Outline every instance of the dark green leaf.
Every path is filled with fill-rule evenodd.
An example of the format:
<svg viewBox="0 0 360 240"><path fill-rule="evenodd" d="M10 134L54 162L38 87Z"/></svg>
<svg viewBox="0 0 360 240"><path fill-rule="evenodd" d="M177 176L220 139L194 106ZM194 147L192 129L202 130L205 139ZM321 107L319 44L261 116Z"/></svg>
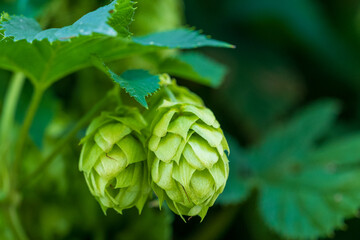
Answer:
<svg viewBox="0 0 360 240"><path fill-rule="evenodd" d="M184 53L167 59L162 62L159 67L159 71L168 73L175 76L188 79L205 85L210 86L215 88L220 86L224 79L227 72L227 70L225 66L211 59L205 55L199 53L192 52L188 53Z"/></svg>
<svg viewBox="0 0 360 240"><path fill-rule="evenodd" d="M49 1L45 0L38 0L14 1L16 0L10 1L4 0L0 2L0 10L3 11L7 12L11 14L23 15L29 17L34 17L39 14L44 7L44 5Z"/></svg>
<svg viewBox="0 0 360 240"><path fill-rule="evenodd" d="M159 76L155 76L144 70L131 70L127 71L120 76L117 75L110 70L109 71L113 80L117 83L123 88L143 106L147 108L148 106L145 97L149 96L160 88L159 84L160 80Z"/></svg>
<svg viewBox="0 0 360 240"><path fill-rule="evenodd" d="M116 239L125 239L130 240L145 239L168 240L172 239L172 228L173 216L169 210L165 208L160 211L156 209L152 208L144 208L143 213L139 216L133 218L128 227L120 233L118 234Z"/></svg>
<svg viewBox="0 0 360 240"><path fill-rule="evenodd" d="M133 40L136 43L146 46L155 46L169 48L189 49L201 47L217 47L234 48L234 46L228 43L216 40L211 39L208 37L199 33L198 31L182 28L183 29L178 29L161 32L139 37L134 37Z"/></svg>
<svg viewBox="0 0 360 240"><path fill-rule="evenodd" d="M151 75L148 71L142 70L129 70L125 72L120 76L115 73L103 63L101 59L98 57L93 56L92 59L94 65L106 74L115 82L119 84L121 88L125 89L125 91L143 106L149 108L145 98L149 96L160 88L159 81L160 83L160 79L158 75Z"/></svg>
<svg viewBox="0 0 360 240"><path fill-rule="evenodd" d="M300 158L304 156L314 144L316 140L325 134L329 129L333 123L339 111L339 105L336 101L328 100L324 100L313 104L299 113L288 123L270 132L261 145L258 147L254 153L257 160L252 163L255 164L258 171L262 169L268 170L271 167L276 168L276 164L280 164L284 159L297 157Z"/></svg>
<svg viewBox="0 0 360 240"><path fill-rule="evenodd" d="M319 148L315 142L329 130L339 110L339 105L335 102L330 100L315 103L298 114L287 124L271 132L260 147L254 150L250 162L257 175L257 180L259 188L259 198L260 210L268 226L288 238L296 238L305 239L329 236L336 228L343 227L345 218L355 216L360 205L360 194L358 190L360 186L360 182L356 180L360 173L360 162L358 157L360 153L360 135L344 139L341 139L334 143L325 145Z"/></svg>
<svg viewBox="0 0 360 240"><path fill-rule="evenodd" d="M272 176L265 178L261 186L260 201L260 210L267 224L275 230L288 238L313 239L320 237L331 236L335 228L344 228L344 219L350 217L356 216L360 205L360 181L357 180L360 173L360 135L357 136L341 139L336 142L324 146L310 153L305 157L301 159L292 159L288 157L286 167L273 171Z"/></svg>

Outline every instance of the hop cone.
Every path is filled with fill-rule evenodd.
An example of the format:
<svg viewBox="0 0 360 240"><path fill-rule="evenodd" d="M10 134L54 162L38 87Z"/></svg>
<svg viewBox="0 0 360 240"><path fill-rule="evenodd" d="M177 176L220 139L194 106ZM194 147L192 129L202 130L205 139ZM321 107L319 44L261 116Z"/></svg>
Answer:
<svg viewBox="0 0 360 240"><path fill-rule="evenodd" d="M162 93L158 93L153 100L156 102L163 98L162 103L158 104L155 111L150 115L153 120L151 126L151 136L148 143L149 153L149 167L151 175L153 189L157 195L161 204L165 199L169 207L172 211L181 216L183 215L192 216L199 215L203 220L208 210L208 208L212 206L219 195L223 191L228 177L229 169L227 156L225 150L229 151L228 145L219 124L215 118L213 113L203 105L201 99L187 90L172 84ZM171 93L166 95L166 91Z"/></svg>
<svg viewBox="0 0 360 240"><path fill-rule="evenodd" d="M90 191L100 204L104 212L109 208L113 208L120 213L125 209L135 206L141 211L151 191L146 163L146 154L143 145L144 141L142 137L141 132L147 125L145 120L136 108L122 108L113 113L105 112L91 123L87 131L85 138L82 140L83 146L80 158L79 169L83 172Z"/></svg>

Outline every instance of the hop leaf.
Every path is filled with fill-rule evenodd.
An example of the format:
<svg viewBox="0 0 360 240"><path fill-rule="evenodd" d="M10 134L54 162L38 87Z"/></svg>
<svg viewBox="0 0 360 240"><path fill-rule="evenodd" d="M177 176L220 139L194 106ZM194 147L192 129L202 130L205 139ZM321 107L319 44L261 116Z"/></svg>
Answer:
<svg viewBox="0 0 360 240"><path fill-rule="evenodd" d="M136 206L140 213L151 191L146 165L146 155L144 147L144 140L140 132L146 127L147 123L136 108L121 108L113 113L105 112L91 123L87 131L86 137L82 140L83 146L80 158L79 169L83 172L90 191L100 204L104 212L109 208L113 208L120 213L125 209Z"/></svg>
<svg viewBox="0 0 360 240"><path fill-rule="evenodd" d="M199 215L203 220L210 206L212 206L219 195L224 189L229 171L228 160L225 150L229 151L228 145L218 122L212 112L203 105L201 99L184 88L173 85L167 87L154 96L151 103L156 105L148 116L152 119L151 130L151 135L149 139L148 146L149 151L148 158L149 169L152 181L152 186L159 199L161 204L165 200L171 210L182 217L182 215L193 216ZM168 90L172 92L167 96Z"/></svg>

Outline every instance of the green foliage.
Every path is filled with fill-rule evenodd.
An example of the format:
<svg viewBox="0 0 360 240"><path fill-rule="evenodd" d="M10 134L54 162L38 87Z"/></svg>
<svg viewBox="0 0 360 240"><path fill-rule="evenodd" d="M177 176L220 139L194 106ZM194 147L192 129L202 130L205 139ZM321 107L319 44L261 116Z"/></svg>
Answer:
<svg viewBox="0 0 360 240"><path fill-rule="evenodd" d="M189 52L173 56L168 58L161 62L159 68L161 72L166 72L177 77L181 77L186 79L190 79L201 84L209 86L216 88L220 86L225 77L227 70L225 66L211 59L205 55L198 53L193 52Z"/></svg>
<svg viewBox="0 0 360 240"><path fill-rule="evenodd" d="M146 108L148 108L148 105L146 101L145 97L149 96L160 88L159 84L160 80L159 76L155 76L144 70L129 70L125 72L120 76L116 74L101 61L101 59L95 57L93 60L95 65L106 74L115 82L122 88L132 97L142 105Z"/></svg>
<svg viewBox="0 0 360 240"><path fill-rule="evenodd" d="M151 52L163 48L193 48L205 46L227 47L232 46L226 43L209 39L195 31L181 29L147 36L131 40L127 38L130 33L126 30L131 22L134 11L133 2L129 1L113 1L112 3L93 12L87 14L72 25L58 29L49 29L42 31L39 25L35 20L23 17L14 16L9 19L7 17L3 17L0 25L5 37L0 43L0 66L5 69L22 71L32 80L33 84L46 88L56 81L73 72L89 66L91 66L91 56L96 55L106 61L124 58L138 53ZM155 42L158 48L148 42ZM177 41L180 36L184 41Z"/></svg>
<svg viewBox="0 0 360 240"><path fill-rule="evenodd" d="M165 31L170 30L181 27L183 20L183 4L181 0L155 0L151 1L145 0L138 0L136 5L137 9L135 13L135 21L130 27L135 36L139 36L149 34L155 32Z"/></svg>
<svg viewBox="0 0 360 240"><path fill-rule="evenodd" d="M166 210L161 212L151 208L146 208L141 217L136 218L136 220L127 225L126 230L122 232L117 235L117 239L127 239L131 240L144 239L151 239L166 240L172 238L172 230L171 225L173 221L174 217L170 213L169 209L164 209Z"/></svg>
<svg viewBox="0 0 360 240"><path fill-rule="evenodd" d="M358 162L358 152L360 148L360 137L357 135L350 137L338 139L332 143L326 143L319 145L316 141L330 129L339 110L338 105L332 101L323 101L312 105L297 115L289 123L271 132L261 145L252 152L251 161L259 191L259 205L262 216L270 228L287 237L305 239L331 235L334 228L344 227L344 218L355 216L359 207L360 194L357 190L360 186L357 180L360 170L357 166Z"/></svg>
<svg viewBox="0 0 360 240"><path fill-rule="evenodd" d="M191 0L117 0L113 1L81 0L5 0L0 3L0 239L155 239L241 239L258 240L293 239L356 239L359 233L358 210L360 206L359 160L360 152L359 66L360 62L359 5L357 1L342 2L337 0L331 2L262 0L225 1ZM151 173L158 186L154 196L144 203L141 215L134 209L125 209L122 216L109 208L106 217L89 191L77 164L81 152L78 143L84 136L86 127L102 110L111 112L120 105L135 107L148 120L156 116L153 126L166 115L154 110L163 100L181 102L192 102L209 107L220 123L229 144L229 176L224 189L201 223L195 218L189 218L186 225L170 211L189 214L187 207L176 209L177 201L160 195L175 195L181 191L183 203L189 207L188 200L202 202L206 209L216 200L205 202L198 198L210 187L206 184L195 189L189 181L197 182L204 174L198 169L196 176L191 175L192 167L169 169L163 164ZM176 126L169 117L170 127L155 130L161 140L155 150L157 137L152 139L151 158L165 158L178 147L165 136L184 128L187 122L176 121ZM107 181L98 177L99 172L93 171L95 188L112 189L107 173L115 172L114 159L108 158L96 167ZM194 128L181 134L198 141L210 132ZM183 83L201 98L180 87L177 92L172 90L170 77L176 77L179 84ZM195 26L224 40L216 41L188 26ZM191 114L179 106L173 116L175 120L182 114L191 120ZM218 170L213 177L225 184ZM170 206L158 207L165 197ZM168 185L171 181L182 182L177 187ZM142 137L149 138L150 128L144 131ZM125 147L137 151L130 141ZM190 215L195 215L199 209L194 208ZM117 133L108 129L111 137ZM335 100L316 100L330 97ZM203 153L206 147L196 149Z"/></svg>
<svg viewBox="0 0 360 240"><path fill-rule="evenodd" d="M134 13L133 3L129 0L123 0L119 1L114 1L111 3L92 12L85 15L73 24L69 26L58 29L49 29L42 31L41 26L33 19L24 17L12 16L9 20L1 22L1 27L4 31L4 38L10 37L14 41L26 40L27 42L31 43L35 40L40 41L47 40L51 43L58 41L67 41L73 38L76 38L80 36L90 36L96 34L100 34L110 36L117 36L126 37L130 34L127 29L132 21L132 16Z"/></svg>
<svg viewBox="0 0 360 240"><path fill-rule="evenodd" d="M24 15L29 17L33 17L39 14L43 9L47 2L46 0L37 0L17 1L6 1L8 0L0 2L0 9L3 11L9 12L11 14Z"/></svg>
<svg viewBox="0 0 360 240"><path fill-rule="evenodd" d="M130 70L125 72L120 76L116 75L116 74L110 71L110 73L115 82L119 84L123 88L142 105L147 108L148 108L147 102L146 102L145 98L155 92L160 87L159 82L160 81L159 76L154 76L143 70Z"/></svg>
<svg viewBox="0 0 360 240"><path fill-rule="evenodd" d="M146 46L154 46L161 47L185 49L189 49L201 47L216 47L235 48L231 44L216 40L210 39L210 38L199 33L200 32L184 28L180 28L182 29L178 29L160 32L139 37L134 37L133 40L136 43Z"/></svg>

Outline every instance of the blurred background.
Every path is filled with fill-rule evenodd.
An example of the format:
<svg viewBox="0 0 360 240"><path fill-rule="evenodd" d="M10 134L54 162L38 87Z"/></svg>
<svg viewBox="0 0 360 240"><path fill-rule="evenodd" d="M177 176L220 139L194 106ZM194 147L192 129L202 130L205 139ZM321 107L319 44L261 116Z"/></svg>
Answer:
<svg viewBox="0 0 360 240"><path fill-rule="evenodd" d="M138 0L138 10L130 31L137 35L175 28L183 25L194 27L213 37L236 45L236 49L226 49L206 48L197 50L226 66L228 72L222 85L217 89L203 86L180 78L178 83L186 86L201 96L208 107L212 109L229 138L231 149L230 159L232 176L247 180L251 178L251 172L242 164L248 150L260 143L274 127L289 120L294 113L317 100L332 98L341 104L341 112L337 122L326 134L325 138L334 139L360 130L360 0L294 0L290 1L278 0ZM251 191L237 181L230 180L224 194L201 223L196 217L186 223L166 209L160 212L155 208L148 207L140 217L135 210L126 210L122 216L110 210L105 217L94 198L90 195L84 180L77 167L79 153L78 140L82 137L81 132L74 142L31 187L36 189L25 192L21 214L25 227L32 239L205 239L255 239L259 240L286 239L265 224L257 205L258 190ZM31 131L34 149L26 161L25 171L31 172L42 149L56 144L56 139L99 99L112 85L102 73L94 69L87 69L71 75L53 86L43 102ZM84 14L108 3L108 1L82 0L0 0L0 11L37 18L43 27L61 27L72 23ZM336 231L332 239L360 239L360 219L351 218L346 221L348 228ZM148 62L140 57L112 64L118 69L149 67ZM0 71L0 107L10 76L10 72ZM31 93L30 83L22 98L17 116L18 122L22 121L23 113ZM9 236L4 228L4 239Z"/></svg>

